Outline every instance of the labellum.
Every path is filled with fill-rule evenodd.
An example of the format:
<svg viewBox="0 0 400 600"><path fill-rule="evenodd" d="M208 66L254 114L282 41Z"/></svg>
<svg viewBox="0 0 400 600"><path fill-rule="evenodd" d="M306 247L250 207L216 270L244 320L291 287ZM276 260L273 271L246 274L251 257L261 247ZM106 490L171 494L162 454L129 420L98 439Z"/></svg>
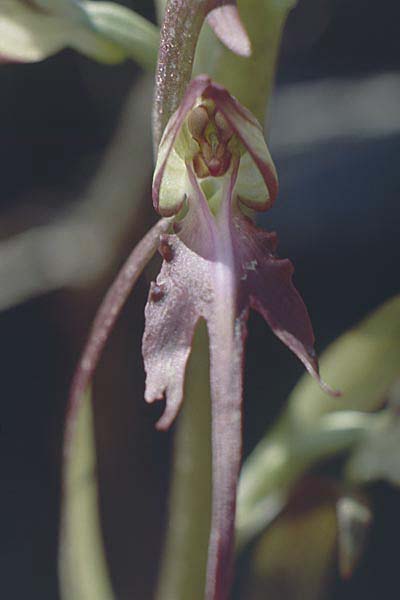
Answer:
<svg viewBox="0 0 400 600"><path fill-rule="evenodd" d="M74 406L90 380L100 352L122 305L142 268L158 246L164 261L157 280L151 286L145 312L145 328L142 347L146 376L145 398L148 403L165 398L165 410L157 425L158 429L168 429L182 404L185 370L196 326L201 319L206 321L209 337L212 410L213 498L205 599L210 600L226 600L231 585L236 494L241 457L241 420L243 353L249 309L253 308L263 316L277 337L293 351L325 390L334 394L319 378L312 328L306 308L292 281L293 268L290 261L276 258L277 236L257 228L249 216L249 209L267 210L274 202L278 189L277 175L258 121L223 88L204 76L199 76L190 83L179 107L167 124L159 148L153 183L153 200L156 210L164 217L134 251L101 307L74 381L72 399Z"/></svg>

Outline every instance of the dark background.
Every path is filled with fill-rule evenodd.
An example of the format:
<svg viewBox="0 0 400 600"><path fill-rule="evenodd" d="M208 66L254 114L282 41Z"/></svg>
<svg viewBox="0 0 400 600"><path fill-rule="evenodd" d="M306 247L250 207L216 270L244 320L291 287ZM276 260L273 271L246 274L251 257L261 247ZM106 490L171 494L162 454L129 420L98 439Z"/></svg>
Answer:
<svg viewBox="0 0 400 600"><path fill-rule="evenodd" d="M296 267L295 280L304 297L312 317L319 350L398 290L400 191L400 117L389 110L400 96L400 39L397 31L400 13L396 0L371 3L360 0L303 0L289 18L279 66L277 93L271 119L271 144L281 183L280 197L271 213L262 217L263 226L279 231L281 256L290 256ZM112 275L110 271L92 288L54 291L5 310L0 315L2 401L0 427L0 566L2 598L58 599L56 570L57 524L59 515L62 424L69 381L94 311ZM0 204L1 236L3 240L33 225L45 223L77 202L94 176L116 128L127 94L140 71L131 63L113 67L97 65L69 50L35 65L2 65L0 69L0 157L1 173ZM118 599L150 598L160 552L172 434L157 434L152 427L161 407L147 407L142 400L143 376L139 350L147 282L143 280L125 309L108 348L98 378L97 428L105 537ZM245 451L249 452L276 415L303 369L256 316L251 316L246 372ZM366 555L350 583L335 583L334 598L397 598L400 494L382 483L371 490L375 511L375 521ZM117 260L119 264L153 217L147 207ZM148 1L123 2L153 19ZM131 161L144 159L133 135ZM294 110L281 106L290 92ZM150 177L147 194L142 203L150 208ZM357 84L373 81L362 94ZM292 130L288 130L287 117L294 118ZM353 120L364 109L365 120Z"/></svg>

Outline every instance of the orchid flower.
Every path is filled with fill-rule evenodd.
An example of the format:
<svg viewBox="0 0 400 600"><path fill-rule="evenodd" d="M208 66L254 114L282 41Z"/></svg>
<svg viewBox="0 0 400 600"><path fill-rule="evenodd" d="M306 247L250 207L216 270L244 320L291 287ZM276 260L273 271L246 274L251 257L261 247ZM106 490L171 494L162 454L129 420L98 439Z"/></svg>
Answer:
<svg viewBox="0 0 400 600"><path fill-rule="evenodd" d="M91 378L100 353L123 304L139 275L158 247L163 259L162 267L156 281L151 284L145 312L145 328L142 347L146 377L145 400L150 403L165 398L165 410L156 427L164 431L175 419L183 399L185 370L196 326L202 318L207 324L210 353L210 380L212 403L212 454L213 486L212 517L205 596L207 600L226 600L231 584L236 491L241 458L242 386L243 352L249 308L253 308L263 316L277 337L293 351L325 390L334 393L319 377L312 327L306 308L292 281L293 267L289 260L278 259L275 254L277 239L275 233L268 233L256 227L250 217L251 209L265 211L273 204L278 190L277 174L258 122L227 90L203 75L191 81L178 109L169 120L160 143L153 182L153 201L155 208L163 217L137 246L108 293L95 321L91 334L74 379L71 400L75 410Z"/></svg>

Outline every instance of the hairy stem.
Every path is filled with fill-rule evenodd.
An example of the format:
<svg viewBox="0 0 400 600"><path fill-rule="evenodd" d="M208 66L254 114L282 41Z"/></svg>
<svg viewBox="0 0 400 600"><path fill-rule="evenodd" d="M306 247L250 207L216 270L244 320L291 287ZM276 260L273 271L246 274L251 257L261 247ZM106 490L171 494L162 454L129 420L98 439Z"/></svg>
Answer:
<svg viewBox="0 0 400 600"><path fill-rule="evenodd" d="M156 75L156 88L153 112L153 134L155 155L164 129L170 117L179 105L191 76L194 56L199 34L206 15L209 0L169 0L166 5L164 18L161 30L161 37Z"/></svg>

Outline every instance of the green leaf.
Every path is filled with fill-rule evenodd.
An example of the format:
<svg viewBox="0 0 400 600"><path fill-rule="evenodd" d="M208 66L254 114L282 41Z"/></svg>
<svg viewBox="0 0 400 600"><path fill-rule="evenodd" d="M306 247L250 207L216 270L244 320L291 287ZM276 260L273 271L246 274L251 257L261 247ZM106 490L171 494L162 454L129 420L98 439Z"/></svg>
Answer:
<svg viewBox="0 0 400 600"><path fill-rule="evenodd" d="M157 27L136 13L126 8L115 3L107 2L103 2L85 1L83 6L90 20L92 26L97 32L115 43L127 53L125 54L134 60L144 67L150 69L154 69L157 59L159 40L159 31Z"/></svg>
<svg viewBox="0 0 400 600"><path fill-rule="evenodd" d="M199 324L195 333L191 355L189 359L185 384L185 400L178 420L174 443L174 459L169 506L169 517L160 576L156 596L157 600L204 600L204 592L211 513L211 405L209 385L209 368L208 339L205 322Z"/></svg>
<svg viewBox="0 0 400 600"><path fill-rule="evenodd" d="M336 505L337 513L338 535L338 550L339 568L342 578L346 579L351 576L358 564L364 552L367 543L368 535L372 519L372 515L371 511L365 502L354 496L347 495L340 497Z"/></svg>
<svg viewBox="0 0 400 600"><path fill-rule="evenodd" d="M61 600L113 600L114 596L109 577L104 552L99 513L96 471L96 458L90 393L88 393L79 412L73 438L70 442L67 456L64 466L64 484L62 504L62 525L59 563Z"/></svg>
<svg viewBox="0 0 400 600"><path fill-rule="evenodd" d="M33 0L32 4L46 12L55 15L61 16L80 21L84 23L88 22L86 14L81 5L80 0Z"/></svg>
<svg viewBox="0 0 400 600"><path fill-rule="evenodd" d="M320 363L322 372L325 378L334 388L342 390L342 397L336 398L329 397L320 390L310 377L304 375L289 397L288 418L299 426L315 423L322 414L340 410L350 410L373 411L380 407L387 391L400 375L400 296L396 296L382 305L358 325L334 341L323 354Z"/></svg>
<svg viewBox="0 0 400 600"><path fill-rule="evenodd" d="M355 449L347 465L346 471L349 478L358 483L367 483L378 480L385 480L394 485L400 486L400 457L399 453L400 443L400 417L398 409L400 397L400 379L390 391L389 398L389 406L378 414L373 426Z"/></svg>
<svg viewBox="0 0 400 600"><path fill-rule="evenodd" d="M3 0L0 6L0 55L4 60L19 62L36 62L44 59L67 47L73 48L91 57L103 62L111 63L121 61L125 55L114 43L98 35L78 19L69 19L56 13L43 12L17 0Z"/></svg>
<svg viewBox="0 0 400 600"><path fill-rule="evenodd" d="M129 57L136 61L145 68L154 68L156 62L158 43L157 28L136 13L114 3L70 0L38 0L29 4L20 0L3 0L0 4L0 56L3 60L19 62L35 62L40 61L68 47L98 61L111 64L120 62Z"/></svg>
<svg viewBox="0 0 400 600"><path fill-rule="evenodd" d="M334 552L336 540L336 516L333 502L320 501L315 506L304 506L298 505L291 510L286 511L276 522L271 525L256 544L252 556L251 564L241 597L247 600L283 599L298 600L318 600L325 598L326 586L332 571Z"/></svg>
<svg viewBox="0 0 400 600"><path fill-rule="evenodd" d="M321 416L318 422L305 428L292 427L285 418L269 433L263 438L244 463L239 484L237 519L237 543L239 551L253 537L268 525L272 517L276 516L284 506L293 486L307 471L312 465L325 459L348 450L365 436L373 425L376 417L373 415L356 411L341 411Z"/></svg>

